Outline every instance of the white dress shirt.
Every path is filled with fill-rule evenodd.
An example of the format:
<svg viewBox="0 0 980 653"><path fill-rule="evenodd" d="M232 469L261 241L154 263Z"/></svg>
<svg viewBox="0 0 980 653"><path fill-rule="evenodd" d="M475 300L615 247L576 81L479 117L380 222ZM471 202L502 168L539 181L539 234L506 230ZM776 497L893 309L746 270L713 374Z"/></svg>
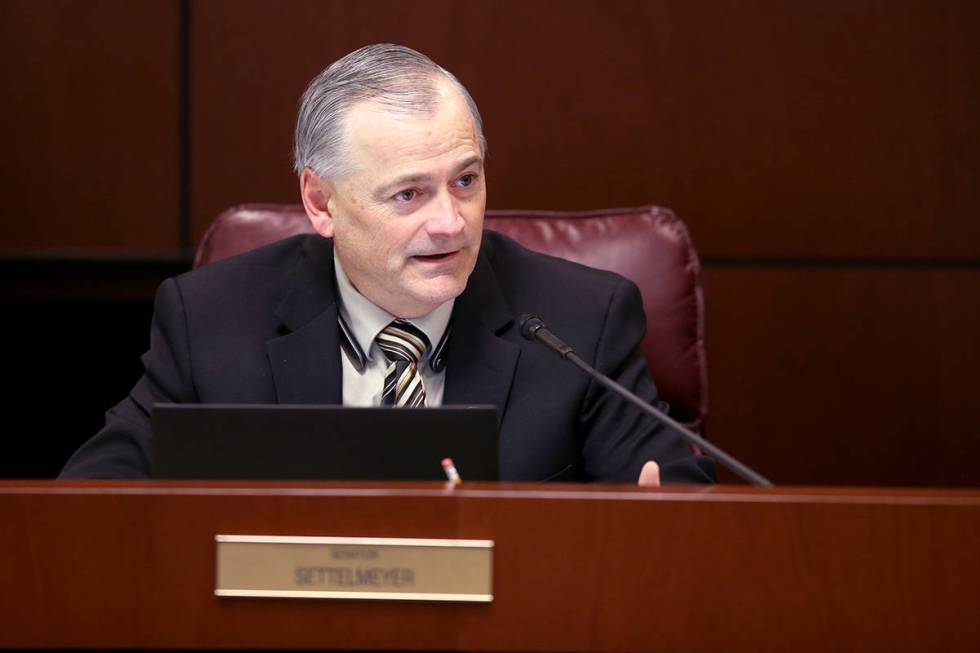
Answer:
<svg viewBox="0 0 980 653"><path fill-rule="evenodd" d="M381 396L388 361L375 342L376 335L397 318L364 297L351 283L336 255L334 259L339 299L339 312L366 358L364 367L359 371L358 366L341 346L343 397L343 405L348 406L378 406L381 402ZM442 304L426 315L408 321L425 333L430 342L430 349L419 365L425 389L425 405L429 407L441 405L444 392L445 366L438 372L432 369L429 355L442 339L449 323L455 299Z"/></svg>

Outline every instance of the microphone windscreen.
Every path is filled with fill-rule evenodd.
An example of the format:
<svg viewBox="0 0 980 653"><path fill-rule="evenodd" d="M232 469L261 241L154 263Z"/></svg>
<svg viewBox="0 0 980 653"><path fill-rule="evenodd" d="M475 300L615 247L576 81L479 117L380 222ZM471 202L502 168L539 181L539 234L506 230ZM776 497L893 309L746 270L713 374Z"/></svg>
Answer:
<svg viewBox="0 0 980 653"><path fill-rule="evenodd" d="M524 314L519 318L520 330L523 337L529 340L535 340L535 333L545 325L542 320L536 316L529 314Z"/></svg>

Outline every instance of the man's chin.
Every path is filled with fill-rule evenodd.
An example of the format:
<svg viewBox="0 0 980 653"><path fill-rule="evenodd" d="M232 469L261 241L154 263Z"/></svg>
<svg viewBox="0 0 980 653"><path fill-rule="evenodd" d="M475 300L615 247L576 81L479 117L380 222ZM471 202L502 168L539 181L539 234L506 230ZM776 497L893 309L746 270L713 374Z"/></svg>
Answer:
<svg viewBox="0 0 980 653"><path fill-rule="evenodd" d="M402 285L402 296L422 311L413 317L426 314L440 305L457 297L465 290L469 277L475 266L475 256L468 250L464 249L456 251L454 256L448 261L432 263L418 259L421 257L410 257L410 263L403 272L402 280L407 282Z"/></svg>
<svg viewBox="0 0 980 653"><path fill-rule="evenodd" d="M401 317L419 317L430 312L446 302L454 299L460 295L465 288L467 283L454 279L431 279L412 288L406 288L405 299L411 298L412 311L415 315Z"/></svg>

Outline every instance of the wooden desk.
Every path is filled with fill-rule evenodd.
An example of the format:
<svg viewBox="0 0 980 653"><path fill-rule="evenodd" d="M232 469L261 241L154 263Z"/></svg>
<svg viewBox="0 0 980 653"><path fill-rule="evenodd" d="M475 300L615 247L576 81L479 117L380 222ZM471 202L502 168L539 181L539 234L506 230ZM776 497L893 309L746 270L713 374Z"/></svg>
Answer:
<svg viewBox="0 0 980 653"><path fill-rule="evenodd" d="M472 484L451 492L436 484L324 484L4 481L0 483L0 647L66 647L404 649L495 651L833 651L915 650L976 651L980 648L980 491L802 488L752 489L732 486L651 490L621 486ZM494 602L481 605L288 599L219 599L214 596L215 535L219 533L494 539Z"/></svg>

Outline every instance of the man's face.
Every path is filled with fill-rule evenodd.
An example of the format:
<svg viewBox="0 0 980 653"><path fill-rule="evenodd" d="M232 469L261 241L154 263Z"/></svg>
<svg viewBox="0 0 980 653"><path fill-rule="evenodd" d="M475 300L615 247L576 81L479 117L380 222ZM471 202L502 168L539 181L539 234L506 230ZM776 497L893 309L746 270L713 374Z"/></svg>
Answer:
<svg viewBox="0 0 980 653"><path fill-rule="evenodd" d="M319 233L334 239L335 252L352 283L361 294L397 317L409 318L423 315L462 292L477 260L482 232L486 193L482 155L473 121L462 97L447 81L438 84L440 98L434 116L394 113L375 103L365 102L350 109L347 122L349 150L356 172L339 179L311 179L309 187L321 190L326 209L320 218L310 214ZM304 181L304 200L309 192Z"/></svg>

